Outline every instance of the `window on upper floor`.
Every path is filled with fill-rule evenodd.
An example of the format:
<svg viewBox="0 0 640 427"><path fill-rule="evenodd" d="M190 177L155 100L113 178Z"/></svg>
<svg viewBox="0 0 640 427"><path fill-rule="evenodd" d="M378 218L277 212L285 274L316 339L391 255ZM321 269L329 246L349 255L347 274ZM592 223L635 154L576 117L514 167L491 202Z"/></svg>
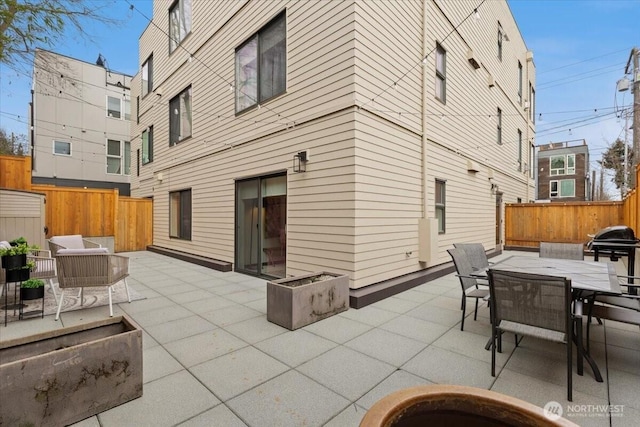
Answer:
<svg viewBox="0 0 640 427"><path fill-rule="evenodd" d="M435 210L436 216L438 223L438 234L444 234L446 230L445 212L446 204L446 183L444 180L440 180L436 179L435 184Z"/></svg>
<svg viewBox="0 0 640 427"><path fill-rule="evenodd" d="M173 52L179 45L186 36L190 33L192 20L191 11L191 0L178 0L173 4L169 10L169 53Z"/></svg>
<svg viewBox="0 0 640 427"><path fill-rule="evenodd" d="M142 93L141 91L143 97L149 93L153 91L153 54L143 63L141 73L142 89Z"/></svg>
<svg viewBox="0 0 640 427"><path fill-rule="evenodd" d="M530 116L530 120L534 123L535 123L536 117L535 115L536 103L535 91L531 83L529 83L529 88Z"/></svg>
<svg viewBox="0 0 640 427"><path fill-rule="evenodd" d="M557 155L550 157L550 176L561 175L571 175L575 174L575 154Z"/></svg>
<svg viewBox="0 0 640 427"><path fill-rule="evenodd" d="M153 161L153 126L148 127L150 128L145 129L142 133L142 165L148 164Z"/></svg>
<svg viewBox="0 0 640 427"><path fill-rule="evenodd" d="M170 217L169 226L169 233L170 237L178 238L187 240L191 240L192 206L192 192L190 188L186 190L176 191L169 193L169 213Z"/></svg>
<svg viewBox="0 0 640 427"><path fill-rule="evenodd" d="M71 155L71 143L66 141L53 140L53 154L58 155L72 156Z"/></svg>
<svg viewBox="0 0 640 427"><path fill-rule="evenodd" d="M522 172L523 170L523 149L522 132L519 128L518 131L518 171Z"/></svg>
<svg viewBox="0 0 640 427"><path fill-rule="evenodd" d="M502 28L500 23L498 23L497 44L497 50L498 58L501 62L502 61L503 55L503 50L504 32Z"/></svg>
<svg viewBox="0 0 640 427"><path fill-rule="evenodd" d="M575 197L575 180L571 179L565 180L554 180L550 181L550 187L549 198Z"/></svg>
<svg viewBox="0 0 640 427"><path fill-rule="evenodd" d="M107 142L107 174L126 175L130 175L131 151L129 141L124 141L108 139Z"/></svg>
<svg viewBox="0 0 640 427"><path fill-rule="evenodd" d="M496 120L497 124L497 143L498 145L502 145L502 110L499 108L497 108L497 116Z"/></svg>
<svg viewBox="0 0 640 427"><path fill-rule="evenodd" d="M140 96L137 96L136 99L136 124L139 124L140 122Z"/></svg>
<svg viewBox="0 0 640 427"><path fill-rule="evenodd" d="M107 96L107 116L114 118L121 118L122 109L121 100L119 97Z"/></svg>
<svg viewBox="0 0 640 427"><path fill-rule="evenodd" d="M522 104L522 100L523 80L523 69L522 65L520 61L518 61L518 94L517 92L518 98L518 103Z"/></svg>
<svg viewBox="0 0 640 427"><path fill-rule="evenodd" d="M532 141L529 145L529 154L528 158L529 174L529 178L533 178L534 176L534 162L533 164L535 157L535 145Z"/></svg>
<svg viewBox="0 0 640 427"><path fill-rule="evenodd" d="M435 95L442 103L446 103L446 50L438 43L436 43L436 53L435 57L436 63Z"/></svg>
<svg viewBox="0 0 640 427"><path fill-rule="evenodd" d="M286 88L286 14L283 12L235 50L235 109L238 113L285 92Z"/></svg>
<svg viewBox="0 0 640 427"><path fill-rule="evenodd" d="M126 94L122 97L112 96L107 95L107 116L111 118L129 120L131 119L131 103L129 99L126 99Z"/></svg>
<svg viewBox="0 0 640 427"><path fill-rule="evenodd" d="M191 136L192 132L192 108L191 85L171 100L169 104L170 118L170 133L169 144L172 146Z"/></svg>

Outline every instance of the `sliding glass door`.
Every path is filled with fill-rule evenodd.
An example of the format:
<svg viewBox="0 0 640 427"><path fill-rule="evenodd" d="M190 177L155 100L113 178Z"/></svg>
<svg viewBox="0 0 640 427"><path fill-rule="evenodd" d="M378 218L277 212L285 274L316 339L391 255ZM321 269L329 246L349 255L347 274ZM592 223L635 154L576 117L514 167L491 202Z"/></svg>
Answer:
<svg viewBox="0 0 640 427"><path fill-rule="evenodd" d="M260 276L285 277L286 271L286 174L236 181L236 271Z"/></svg>

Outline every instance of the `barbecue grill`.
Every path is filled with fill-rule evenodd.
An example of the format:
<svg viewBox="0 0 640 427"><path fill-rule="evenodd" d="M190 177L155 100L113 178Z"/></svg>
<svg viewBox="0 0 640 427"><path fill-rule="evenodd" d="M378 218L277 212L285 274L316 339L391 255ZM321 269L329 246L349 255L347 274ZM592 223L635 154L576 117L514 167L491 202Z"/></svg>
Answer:
<svg viewBox="0 0 640 427"><path fill-rule="evenodd" d="M635 253L637 248L640 248L640 239L636 238L634 231L630 227L624 226L611 226L603 229L594 235L588 235L593 238L588 242L587 247L594 250L594 260L598 262L599 254L608 255L612 261L617 261L620 256L628 256L628 276L634 276ZM633 283L631 278L628 283Z"/></svg>

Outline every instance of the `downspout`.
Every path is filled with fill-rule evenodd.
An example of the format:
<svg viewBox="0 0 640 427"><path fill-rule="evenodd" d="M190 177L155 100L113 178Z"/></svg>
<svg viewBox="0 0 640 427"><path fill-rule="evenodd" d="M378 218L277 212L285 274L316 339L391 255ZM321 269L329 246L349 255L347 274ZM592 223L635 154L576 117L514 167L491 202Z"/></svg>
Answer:
<svg viewBox="0 0 640 427"><path fill-rule="evenodd" d="M423 64L422 69L421 102L421 128L422 138L421 150L422 194L423 201L422 206L422 219L427 219L427 176L426 172L427 154L426 146L427 140L425 124L426 120L426 89L427 81L426 64ZM421 59L426 57L427 53L426 27L427 25L427 4L429 0L423 0L423 7L422 46L423 51Z"/></svg>

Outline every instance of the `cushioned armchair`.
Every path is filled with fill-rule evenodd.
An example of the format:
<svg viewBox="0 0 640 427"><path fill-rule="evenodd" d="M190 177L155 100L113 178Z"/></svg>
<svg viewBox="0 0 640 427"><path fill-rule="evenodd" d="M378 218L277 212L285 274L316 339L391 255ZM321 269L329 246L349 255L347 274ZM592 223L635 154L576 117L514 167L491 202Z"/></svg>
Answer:
<svg viewBox="0 0 640 427"><path fill-rule="evenodd" d="M76 249L99 248L101 247L101 245L90 240L84 238L80 235L64 235L60 236L55 236L51 237L48 241L49 248L53 257L56 257L59 250L62 249Z"/></svg>
<svg viewBox="0 0 640 427"><path fill-rule="evenodd" d="M58 274L58 280L61 291L59 303L55 319L58 320L63 303L65 290L69 288L79 288L83 291L86 287L99 287L103 286L108 288L110 317L113 315L111 287L123 281L127 292L128 301L131 303L131 299L127 282L129 262L129 257L106 253L107 248L94 248L92 249L60 249L56 258ZM84 295L81 291L81 305L84 301Z"/></svg>

